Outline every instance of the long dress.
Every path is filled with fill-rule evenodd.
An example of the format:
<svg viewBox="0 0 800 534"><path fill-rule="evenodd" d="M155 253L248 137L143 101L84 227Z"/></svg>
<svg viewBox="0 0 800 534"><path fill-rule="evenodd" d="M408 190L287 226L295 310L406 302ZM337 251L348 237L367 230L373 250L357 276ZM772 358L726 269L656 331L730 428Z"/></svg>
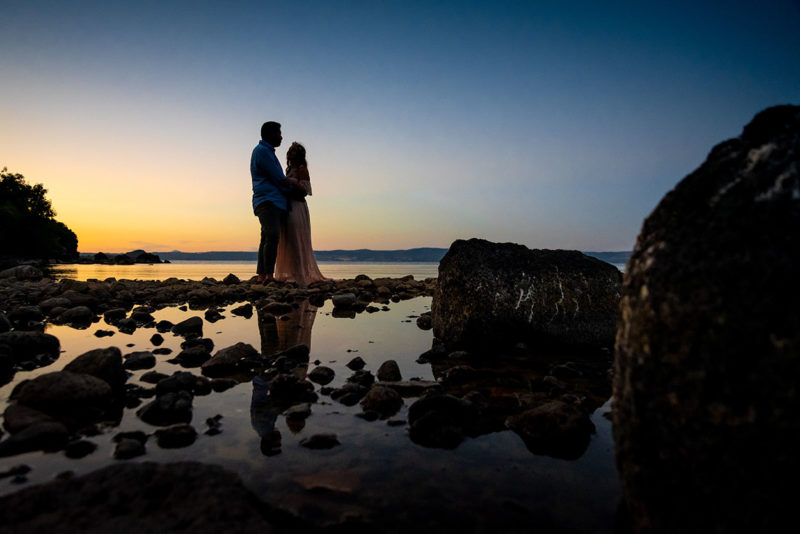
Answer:
<svg viewBox="0 0 800 534"><path fill-rule="evenodd" d="M305 200L289 199L290 209L281 228L274 275L276 280L295 283L302 287L306 287L313 282L327 280L320 271L312 249L310 219L308 207ZM309 174L305 165L297 168L290 168L286 177L308 195L312 194Z"/></svg>

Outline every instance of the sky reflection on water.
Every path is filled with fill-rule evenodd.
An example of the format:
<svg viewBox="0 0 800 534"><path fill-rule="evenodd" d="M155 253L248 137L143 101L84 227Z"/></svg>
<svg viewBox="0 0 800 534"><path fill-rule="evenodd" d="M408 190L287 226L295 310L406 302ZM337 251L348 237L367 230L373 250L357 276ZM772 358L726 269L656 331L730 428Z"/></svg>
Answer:
<svg viewBox="0 0 800 534"><path fill-rule="evenodd" d="M265 501L323 524L339 522L344 516L358 516L402 530L412 528L468 532L481 531L610 532L619 493L609 421L602 414L609 410L609 402L591 417L598 430L584 456L572 462L531 454L517 435L507 431L467 439L454 451L420 447L409 439L405 425L389 426L386 421L369 422L357 417L361 406L347 407L323 395L312 407L312 415L302 423L290 423L280 414L273 423L281 438L281 453L274 456L263 456L259 432L251 416L252 384L247 381L223 393L195 397L192 423L200 435L192 446L181 449L160 449L151 437L146 455L131 461L166 461L193 460L222 465L238 473L246 484ZM365 360L367 369L374 373L382 362L395 358L404 378L434 379L430 365L417 364L416 357L431 347L432 333L418 328L413 317L430 309L430 296L390 304L390 311L358 314L355 319L332 317L330 301L318 309L305 303L291 314L291 319L265 328L255 313L248 319L229 314L238 304L225 307L225 320L204 324L204 336L214 340L215 351L241 341L267 351L310 339L312 370L316 359L337 372L331 386L341 386L352 372L344 365L357 355ZM21 380L60 369L77 356L93 348L117 346L125 353L156 348L149 340L156 329L142 328L127 336L101 321L84 330L50 324L46 330L60 339L63 352L58 361L45 368L18 373L13 382L0 388L0 406L3 410L12 388ZM99 448L83 460L70 460L61 453L31 453L0 460L1 469L24 463L33 466L28 485L47 481L67 470L82 474L114 462L112 437L120 431L143 430L150 433L156 429L137 418L134 409L126 409L120 424L91 439ZM317 433L336 433L341 445L330 450L310 450L299 446L300 440ZM163 347L174 349L171 355L158 356L156 370L169 374L181 368L166 361L179 353L181 338L165 333ZM155 319L176 322L204 312L170 307L154 312ZM222 434L205 436L206 419L221 414ZM413 399L405 399L405 406L391 419L405 420ZM20 487L2 479L0 493L13 492ZM99 328L116 331L113 336L99 339L92 334ZM138 381L144 371L134 371L128 382L151 387ZM308 490L314 486L332 486L335 490Z"/></svg>

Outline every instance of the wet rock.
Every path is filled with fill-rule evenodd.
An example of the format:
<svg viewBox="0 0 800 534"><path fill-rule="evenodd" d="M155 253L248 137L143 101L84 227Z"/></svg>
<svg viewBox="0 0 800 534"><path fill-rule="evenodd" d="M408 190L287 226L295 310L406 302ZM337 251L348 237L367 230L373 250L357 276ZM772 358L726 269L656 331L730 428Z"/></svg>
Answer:
<svg viewBox="0 0 800 534"><path fill-rule="evenodd" d="M161 320L156 323L156 330L160 333L170 332L174 326L174 324L167 320Z"/></svg>
<svg viewBox="0 0 800 534"><path fill-rule="evenodd" d="M292 347L276 355L276 357L283 356L297 363L308 363L310 355L310 348L306 345L300 344Z"/></svg>
<svg viewBox="0 0 800 534"><path fill-rule="evenodd" d="M373 385L361 402L362 408L366 411L374 411L380 414L381 418L391 417L400 409L403 404L402 397L393 389L380 385Z"/></svg>
<svg viewBox="0 0 800 534"><path fill-rule="evenodd" d="M223 278L222 283L225 285L229 285L238 284L240 283L240 279L236 276L231 273L229 274Z"/></svg>
<svg viewBox="0 0 800 534"><path fill-rule="evenodd" d="M341 387L333 390L330 394L332 399L336 400L342 404L348 406L353 406L359 402L367 393L369 389L362 385L352 382L348 382Z"/></svg>
<svg viewBox="0 0 800 534"><path fill-rule="evenodd" d="M220 310L216 309L210 309L205 312L204 316L206 321L213 323L218 321L224 319L224 317L220 312Z"/></svg>
<svg viewBox="0 0 800 534"><path fill-rule="evenodd" d="M220 377L229 375L235 372L239 366L246 362L257 361L261 359L261 354L250 344L240 342L232 346L221 349L210 359L202 364L202 374L212 377Z"/></svg>
<svg viewBox="0 0 800 534"><path fill-rule="evenodd" d="M305 402L312 402L316 401L317 397L312 383L301 379L292 374L279 374L272 379L269 388L269 393L272 401L280 405L290 405Z"/></svg>
<svg viewBox="0 0 800 534"><path fill-rule="evenodd" d="M16 404L10 404L6 409L3 415L3 425L6 430L12 434L16 433L34 424L45 422L52 422L53 418L42 412L24 405Z"/></svg>
<svg viewBox="0 0 800 534"><path fill-rule="evenodd" d="M344 294L333 295L332 301L334 308L349 309L356 305L357 301L356 295L353 293L342 293Z"/></svg>
<svg viewBox="0 0 800 534"><path fill-rule="evenodd" d="M419 328L423 330L430 330L432 327L432 317L431 312L426 312L421 315L417 318L416 323Z"/></svg>
<svg viewBox="0 0 800 534"><path fill-rule="evenodd" d="M11 477L16 477L23 476L30 472L32 469L28 466L24 464L20 464L0 472L0 479Z"/></svg>
<svg viewBox="0 0 800 534"><path fill-rule="evenodd" d="M163 343L164 339L160 334L156 333L151 336L150 341L154 346L159 346Z"/></svg>
<svg viewBox="0 0 800 534"><path fill-rule="evenodd" d="M800 106L779 106L760 112L738 137L714 146L705 162L667 194L644 223L626 270L616 348L613 415L616 459L634 531L659 533L674 532L773 532L795 522L793 490L800 472L800 395L796 386L800 368L800 276Z"/></svg>
<svg viewBox="0 0 800 534"><path fill-rule="evenodd" d="M0 442L0 457L10 456L38 450L55 451L62 449L66 445L68 437L68 430L64 424L57 422L38 422L27 427L15 434Z"/></svg>
<svg viewBox="0 0 800 534"><path fill-rule="evenodd" d="M0 498L0 523L11 532L46 532L54 534L80 532L95 534L113 532L240 532L269 534L276 531L264 518L263 511L266 505L245 488L237 476L217 466L188 462L166 464L121 462L82 476L59 480L29 488Z"/></svg>
<svg viewBox="0 0 800 534"><path fill-rule="evenodd" d="M357 356L348 362L346 366L352 370L356 371L364 368L366 364L362 358Z"/></svg>
<svg viewBox="0 0 800 534"><path fill-rule="evenodd" d="M97 298L89 294L70 289L62 292L61 297L70 300L71 307L84 306L95 309L99 303Z"/></svg>
<svg viewBox="0 0 800 534"><path fill-rule="evenodd" d="M151 371L143 374L140 378L141 382L156 384L162 380L169 378L169 375L155 371Z"/></svg>
<svg viewBox="0 0 800 534"><path fill-rule="evenodd" d="M87 440L77 440L67 444L64 450L67 458L76 459L83 458L94 452L97 448L97 444Z"/></svg>
<svg viewBox="0 0 800 534"><path fill-rule="evenodd" d="M114 308L104 312L103 316L105 322L112 325L116 325L120 320L127 317L127 310L123 308Z"/></svg>
<svg viewBox="0 0 800 534"><path fill-rule="evenodd" d="M203 345L197 345L183 350L173 359L169 362L176 363L187 368L199 367L210 359L211 355Z"/></svg>
<svg viewBox="0 0 800 534"><path fill-rule="evenodd" d="M124 385L127 379L127 375L123 367L121 351L116 347L109 347L105 349L98 349L92 350L81 355L65 366L63 370L75 373L81 373L93 376L102 379L110 385L115 394L121 394L124 390Z"/></svg>
<svg viewBox="0 0 800 534"><path fill-rule="evenodd" d="M302 403L292 406L286 410L284 414L287 419L305 419L311 415L311 403Z"/></svg>
<svg viewBox="0 0 800 534"><path fill-rule="evenodd" d="M554 250L531 250L523 246L509 243L499 244L477 239L455 241L440 263L438 280L432 304L432 321L435 336L452 348L473 348L493 349L498 345L526 341L560 347L581 346L594 347L611 346L614 340L621 285L621 274L614 266L576 251Z"/></svg>
<svg viewBox="0 0 800 534"><path fill-rule="evenodd" d="M371 372L363 370L359 370L349 377L348 376L347 382L354 383L361 385L368 388L374 383L375 379Z"/></svg>
<svg viewBox="0 0 800 534"><path fill-rule="evenodd" d="M172 327L172 332L183 337L192 336L202 337L203 333L203 319L197 316L194 316L180 322Z"/></svg>
<svg viewBox="0 0 800 534"><path fill-rule="evenodd" d="M181 371L177 371L170 376L158 382L156 388L157 396L168 392L186 391L194 394L199 377L189 372Z"/></svg>
<svg viewBox="0 0 800 534"><path fill-rule="evenodd" d="M107 330L99 329L95 331L94 336L100 338L114 336L115 332Z"/></svg>
<svg viewBox="0 0 800 534"><path fill-rule="evenodd" d="M429 393L439 392L442 388L441 384L435 381L409 380L411 381L395 382L390 382L382 383L381 385L392 388L405 398L410 397L417 397Z"/></svg>
<svg viewBox="0 0 800 534"><path fill-rule="evenodd" d="M98 415L105 411L112 399L112 390L109 384L101 379L87 374L75 373L64 370L41 375L23 384L16 395L17 402L58 418L62 416L89 417Z"/></svg>
<svg viewBox="0 0 800 534"><path fill-rule="evenodd" d="M0 312L0 333L4 333L9 331L12 327L11 321L10 321L5 313Z"/></svg>
<svg viewBox="0 0 800 534"><path fill-rule="evenodd" d="M49 359L54 360L58 358L60 354L60 345L59 341L55 336L39 332L24 332L15 331L11 332L0 333L0 351L9 355L13 361L18 362L35 360L38 355L46 355Z"/></svg>
<svg viewBox="0 0 800 534"><path fill-rule="evenodd" d="M230 310L233 315L242 316L246 318L252 317L253 313L253 306L250 304L246 304Z"/></svg>
<svg viewBox="0 0 800 534"><path fill-rule="evenodd" d="M410 426L409 433L412 441L423 446L449 449L456 448L471 431L478 413L474 405L467 401L450 395L442 394L438 395L434 394L419 399L409 407L408 418Z"/></svg>
<svg viewBox="0 0 800 534"><path fill-rule="evenodd" d="M277 317L293 310L293 307L289 304L281 302L270 302L259 308L259 312L271 314Z"/></svg>
<svg viewBox="0 0 800 534"><path fill-rule="evenodd" d="M182 349L189 349L195 347L201 346L209 353L213 351L214 347L214 343L212 339L208 338L193 338L183 341L180 345Z"/></svg>
<svg viewBox="0 0 800 534"><path fill-rule="evenodd" d="M399 366L395 360L387 360L381 364L376 374L378 380L386 382L387 381L401 381L402 377Z"/></svg>
<svg viewBox="0 0 800 534"><path fill-rule="evenodd" d="M117 321L116 325L120 332L130 334L134 332L138 326L136 322L133 318L124 318Z"/></svg>
<svg viewBox="0 0 800 534"><path fill-rule="evenodd" d="M18 280L27 280L34 281L41 280L44 275L41 270L31 265L20 265L0 271L0 279L15 278Z"/></svg>
<svg viewBox="0 0 800 534"><path fill-rule="evenodd" d="M152 401L138 410L137 414L143 422L156 426L163 426L181 423L189 423L192 418L192 402L193 398L192 394L184 390L174 392L170 392L159 395Z"/></svg>
<svg viewBox="0 0 800 534"><path fill-rule="evenodd" d="M44 318L42 311L39 306L17 306L8 313L8 318L13 325L24 328L33 323L41 322Z"/></svg>
<svg viewBox="0 0 800 534"><path fill-rule="evenodd" d="M313 449L330 449L340 444L340 443L336 434L316 434L300 441L300 445L306 448Z"/></svg>
<svg viewBox="0 0 800 534"><path fill-rule="evenodd" d="M116 444L113 455L115 459L121 460L134 458L146 454L146 447L144 442L129 438L121 438Z"/></svg>
<svg viewBox="0 0 800 534"><path fill-rule="evenodd" d="M578 406L560 401L554 400L508 418L506 422L507 426L522 438L529 450L535 454L551 456L557 458L572 460L579 458L585 451L595 428L588 415Z"/></svg>
<svg viewBox="0 0 800 534"><path fill-rule="evenodd" d="M328 367L324 366L318 366L309 372L307 376L309 380L318 384L322 385L326 385L331 382L335 378L335 374L334 370Z"/></svg>
<svg viewBox="0 0 800 534"><path fill-rule="evenodd" d="M124 368L131 370L149 369L156 365L156 359L152 352L146 351L139 351L124 355Z"/></svg>
<svg viewBox="0 0 800 534"><path fill-rule="evenodd" d="M190 424L175 424L162 429L157 430L155 433L159 447L164 448L181 448L191 445L197 439L197 432Z"/></svg>

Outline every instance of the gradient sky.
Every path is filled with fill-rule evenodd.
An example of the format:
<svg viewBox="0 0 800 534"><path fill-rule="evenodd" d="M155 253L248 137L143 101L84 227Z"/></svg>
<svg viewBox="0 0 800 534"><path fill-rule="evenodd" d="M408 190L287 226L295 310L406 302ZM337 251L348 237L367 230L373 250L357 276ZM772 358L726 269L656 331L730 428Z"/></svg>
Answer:
<svg viewBox="0 0 800 534"><path fill-rule="evenodd" d="M249 159L264 120L283 123L284 145L277 150L280 160L293 139L306 144L314 194L309 200L315 249L446 247L455 239L473 237L521 243L533 248L629 250L645 218L669 189L703 162L713 145L737 135L758 111L775 104L800 104L800 7L798 1L652 2L419 2L85 1L0 0L0 165L46 187L60 219L77 233L81 252L144 250L157 251L256 250L259 224L252 213Z"/></svg>

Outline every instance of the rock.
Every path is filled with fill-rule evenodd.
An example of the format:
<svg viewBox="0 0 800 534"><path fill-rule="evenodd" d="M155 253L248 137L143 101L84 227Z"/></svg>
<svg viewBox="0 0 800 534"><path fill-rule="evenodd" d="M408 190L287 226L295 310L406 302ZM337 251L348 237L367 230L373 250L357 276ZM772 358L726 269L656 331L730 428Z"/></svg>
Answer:
<svg viewBox="0 0 800 534"><path fill-rule="evenodd" d="M189 424L175 424L162 429L157 430L155 433L159 447L164 448L181 448L191 445L196 440L197 434L196 430Z"/></svg>
<svg viewBox="0 0 800 534"><path fill-rule="evenodd" d="M402 377L399 366L395 360L387 360L381 364L376 374L378 380L386 382L387 381L401 381Z"/></svg>
<svg viewBox="0 0 800 534"><path fill-rule="evenodd" d="M418 397L424 394L439 392L442 388L440 383L433 381L411 380L412 381L394 382L390 382L382 383L381 385L392 388L405 398L410 397Z"/></svg>
<svg viewBox="0 0 800 534"><path fill-rule="evenodd" d="M341 444L340 443L336 434L316 434L300 441L301 446L311 449L329 449Z"/></svg>
<svg viewBox="0 0 800 534"><path fill-rule="evenodd" d="M300 344L292 347L282 352L275 355L276 357L283 356L297 363L308 363L310 355L310 348L306 345Z"/></svg>
<svg viewBox="0 0 800 534"><path fill-rule="evenodd" d="M31 265L21 265L0 271L0 279L13 278L20 280L27 280L34 281L41 280L44 275L41 270Z"/></svg>
<svg viewBox="0 0 800 534"><path fill-rule="evenodd" d="M357 356L351 360L346 364L347 367L354 371L363 369L366 364L362 358Z"/></svg>
<svg viewBox="0 0 800 534"><path fill-rule="evenodd" d="M21 386L16 396L17 402L55 417L69 416L90 418L104 412L112 399L112 388L106 381L90 375L70 372L65 370L43 374L32 379Z"/></svg>
<svg viewBox="0 0 800 534"><path fill-rule="evenodd" d="M333 295L332 301L334 308L349 309L356 305L357 301L356 295L353 293L342 293L344 294Z"/></svg>
<svg viewBox="0 0 800 534"><path fill-rule="evenodd" d="M137 326L142 326L148 324L153 323L155 319L150 311L142 309L134 309L131 313L130 318L136 322Z"/></svg>
<svg viewBox="0 0 800 534"><path fill-rule="evenodd" d="M132 258L126 254L114 255L113 262L118 265L133 265L135 262L134 258Z"/></svg>
<svg viewBox="0 0 800 534"><path fill-rule="evenodd" d="M331 398L347 406L353 406L359 402L367 393L370 390L366 387L357 383L352 382L348 382L340 388L336 389L331 392Z"/></svg>
<svg viewBox="0 0 800 534"><path fill-rule="evenodd" d="M217 466L191 462L159 464L152 463L120 462L82 476L56 480L45 484L34 486L0 498L0 524L10 532L44 532L55 534L78 532L93 534L113 532L193 532L239 532L269 534L276 531L264 518L265 505L243 485L237 475Z"/></svg>
<svg viewBox="0 0 800 534"><path fill-rule="evenodd" d="M361 402L362 408L366 411L374 411L380 414L381 418L387 418L393 416L400 408L403 404L403 400L399 393L392 389L381 385L373 385Z"/></svg>
<svg viewBox="0 0 800 534"><path fill-rule="evenodd" d="M450 449L456 448L471 431L477 415L477 410L473 404L467 401L450 395L440 394L433 394L421 398L409 407L408 418L410 426L409 433L412 441L423 446Z"/></svg>
<svg viewBox="0 0 800 534"><path fill-rule="evenodd" d="M60 450L66 445L68 437L68 431L65 425L60 422L41 422L33 424L29 426L17 433L12 435L0 443L0 457L10 456L37 450L54 451Z"/></svg>
<svg viewBox="0 0 800 534"><path fill-rule="evenodd" d="M39 302L39 306L44 312L49 313L51 309L58 308L71 308L71 300L61 297L52 297Z"/></svg>
<svg viewBox="0 0 800 534"><path fill-rule="evenodd" d="M97 298L89 294L80 292L72 289L64 291L61 295L62 298L67 298L70 302L70 307L86 306L92 309L95 309L99 303Z"/></svg>
<svg viewBox="0 0 800 534"><path fill-rule="evenodd" d="M375 379L371 372L363 370L359 370L354 372L349 378L348 376L347 382L354 383L361 385L368 388L374 383Z"/></svg>
<svg viewBox="0 0 800 534"><path fill-rule="evenodd" d="M554 400L508 418L506 424L510 429L520 435L528 448L535 454L551 456L557 458L572 460L579 458L585 451L595 428L588 415L576 405Z"/></svg>
<svg viewBox="0 0 800 534"><path fill-rule="evenodd" d="M308 373L307 378L313 382L322 385L326 385L331 382L335 378L335 374L334 370L328 367L324 366L317 366L312 370Z"/></svg>
<svg viewBox="0 0 800 534"><path fill-rule="evenodd" d="M90 441L81 439L68 443L64 450L67 458L76 459L83 458L94 452L97 448L97 444Z"/></svg>
<svg viewBox="0 0 800 534"><path fill-rule="evenodd" d="M210 353L214 348L214 342L209 338L191 338L183 341L180 345L182 349L187 349L199 346L203 347L206 351Z"/></svg>
<svg viewBox="0 0 800 534"><path fill-rule="evenodd" d="M231 273L229 274L223 278L222 283L225 285L229 285L238 284L240 283L240 279L236 276Z"/></svg>
<svg viewBox="0 0 800 534"><path fill-rule="evenodd" d="M150 339L151 344L155 346L159 346L163 343L164 339L160 334L157 333L152 335Z"/></svg>
<svg viewBox="0 0 800 534"><path fill-rule="evenodd" d="M206 321L213 323L225 318L220 312L220 311L216 309L210 309L205 312L204 316Z"/></svg>
<svg viewBox="0 0 800 534"><path fill-rule="evenodd" d="M107 330L99 329L98 330L94 332L94 336L100 338L114 336L115 332Z"/></svg>
<svg viewBox="0 0 800 534"><path fill-rule="evenodd" d="M40 307L38 306L29 306L17 306L8 313L8 318L13 325L17 325L19 327L25 327L29 324L39 322L43 320L44 316Z"/></svg>
<svg viewBox="0 0 800 534"><path fill-rule="evenodd" d="M135 263L139 263L156 264L161 263L159 256L151 253L143 252L143 251L134 257ZM128 253L129 256L133 253Z"/></svg>
<svg viewBox="0 0 800 534"><path fill-rule="evenodd" d="M432 327L432 317L431 312L427 312L417 317L416 323L419 328L423 330L430 330Z"/></svg>
<svg viewBox="0 0 800 534"><path fill-rule="evenodd" d="M234 373L241 363L252 360L259 360L261 355L252 345L240 342L235 345L221 349L210 359L201 365L203 374L212 377L221 377Z"/></svg>
<svg viewBox="0 0 800 534"><path fill-rule="evenodd" d="M120 332L130 334L134 332L138 326L136 322L133 318L124 318L117 321L116 324Z"/></svg>
<svg viewBox="0 0 800 534"><path fill-rule="evenodd" d="M16 362L35 360L38 355L45 355L52 360L58 359L60 352L60 342L55 336L39 332L24 332L15 331L11 332L0 333L0 352L4 352L10 355L12 359Z"/></svg>
<svg viewBox="0 0 800 534"><path fill-rule="evenodd" d="M9 331L12 327L11 321L10 321L5 313L0 312L0 333L4 333Z"/></svg>
<svg viewBox="0 0 800 534"><path fill-rule="evenodd" d="M108 383L116 394L121 394L124 390L124 385L127 379L127 375L122 364L122 358L120 350L115 347L109 347L105 349L95 349L80 355L64 367L65 371L90 375L101 379Z"/></svg>
<svg viewBox="0 0 800 534"><path fill-rule="evenodd" d="M800 395L796 386L800 368L800 276L800 106L779 106L760 112L738 137L714 146L706 161L667 194L643 224L625 275L616 348L613 421L617 462L634 532L773 532L793 523L796 501L792 490L800 473Z"/></svg>
<svg viewBox="0 0 800 534"><path fill-rule="evenodd" d="M179 423L189 423L192 418L192 402L193 398L192 394L184 390L174 392L170 392L159 395L155 399L138 410L137 414L143 422L156 426L164 426Z"/></svg>
<svg viewBox="0 0 800 534"><path fill-rule="evenodd" d="M230 310L233 315L242 316L246 318L252 317L253 313L253 306L250 304L246 304Z"/></svg>
<svg viewBox="0 0 800 534"><path fill-rule="evenodd" d="M130 438L123 438L118 440L114 451L114 459L129 459L146 454L145 442Z"/></svg>
<svg viewBox="0 0 800 534"><path fill-rule="evenodd" d="M292 406L286 410L284 414L287 419L305 419L311 415L311 403L302 403Z"/></svg>
<svg viewBox="0 0 800 534"><path fill-rule="evenodd" d="M171 331L175 324L167 320L161 320L156 323L156 329L159 333L163 333Z"/></svg>
<svg viewBox="0 0 800 534"><path fill-rule="evenodd" d="M213 391L219 393L227 390L238 385L238 381L234 379L224 378L215 378L210 381L210 385Z"/></svg>
<svg viewBox="0 0 800 534"><path fill-rule="evenodd" d="M146 351L139 351L128 354L124 356L124 368L131 370L149 369L156 365L156 359L152 352Z"/></svg>
<svg viewBox="0 0 800 534"><path fill-rule="evenodd" d="M10 404L6 409L3 415L3 425L6 430L12 434L14 434L34 424L45 422L52 422L53 418L44 413L24 405L18 404Z"/></svg>
<svg viewBox="0 0 800 534"><path fill-rule="evenodd" d="M201 377L196 376L189 372L179 371L172 375L158 382L156 388L157 395L161 395L168 392L186 391L192 393L194 393L198 381Z"/></svg>
<svg viewBox="0 0 800 534"><path fill-rule="evenodd" d="M203 333L203 319L197 316L193 316L177 324L172 327L172 332L183 337L192 336L202 337Z"/></svg>
<svg viewBox="0 0 800 534"><path fill-rule="evenodd" d="M151 371L143 374L140 378L141 382L156 384L165 379L170 377L168 375L155 371Z"/></svg>
<svg viewBox="0 0 800 534"><path fill-rule="evenodd" d="M611 346L614 340L620 293L621 274L614 266L576 251L554 250L531 250L523 246L509 243L498 244L478 239L456 240L440 263L438 280L432 303L433 335L451 348L492 349L501 344L512 345L516 342L523 341L560 347L581 346L594 347Z"/></svg>
<svg viewBox="0 0 800 534"><path fill-rule="evenodd" d="M171 362L177 363L183 367L190 368L199 367L210 359L211 355L203 345L196 345L182 350Z"/></svg>
<svg viewBox="0 0 800 534"><path fill-rule="evenodd" d="M272 401L280 405L288 406L294 404L305 402L314 402L317 397L312 383L305 380L300 379L296 376L291 374L278 374L271 380L269 388L269 394Z"/></svg>
<svg viewBox="0 0 800 534"><path fill-rule="evenodd" d="M114 308L104 312L103 316L105 322L112 325L116 325L118 321L127 317L127 310L123 308Z"/></svg>
<svg viewBox="0 0 800 534"><path fill-rule="evenodd" d="M265 305L259 308L260 312L274 315L276 317L292 311L293 307L289 304L281 302L270 302Z"/></svg>

